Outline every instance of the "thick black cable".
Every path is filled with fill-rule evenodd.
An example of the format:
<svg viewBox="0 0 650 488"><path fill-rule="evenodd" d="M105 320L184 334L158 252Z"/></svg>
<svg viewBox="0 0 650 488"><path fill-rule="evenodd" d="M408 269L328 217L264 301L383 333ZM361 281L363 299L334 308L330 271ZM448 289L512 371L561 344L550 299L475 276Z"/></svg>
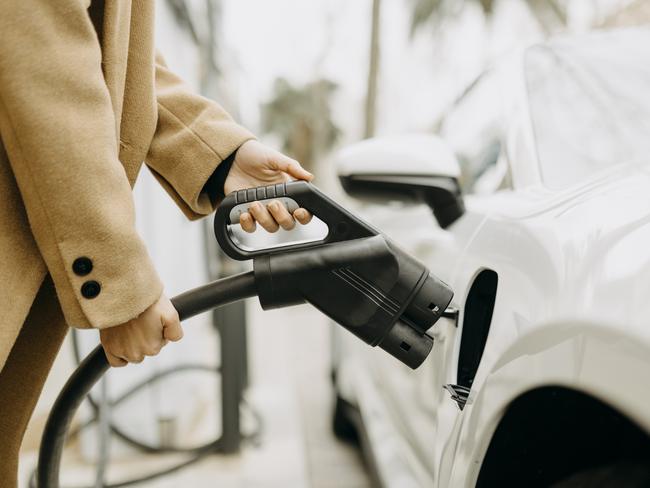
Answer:
<svg viewBox="0 0 650 488"><path fill-rule="evenodd" d="M122 441L134 448L146 453L192 453L204 450L214 444L214 440L199 446L184 448L179 448L171 446L158 446L141 441L128 434L112 421L109 421L109 428L110 432ZM205 366L198 364L177 365L173 369L165 370L159 372L136 384L124 394L110 403L111 408L115 407L142 388L156 382L164 377L181 372L191 370L201 370L218 373L221 369L217 367ZM97 402L89 392L87 399L93 411L94 415L92 422L93 424L95 420L100 408ZM76 331L73 331L72 337L74 354L77 364L81 362Z"/></svg>
<svg viewBox="0 0 650 488"><path fill-rule="evenodd" d="M132 478L108 485L102 485L106 488L120 488L152 480L180 470L211 454L219 452L220 448L220 438L213 439L199 446L183 448L179 447L166 447L150 445L126 435L113 424L108 423L112 433L133 447L144 452L160 454L169 453L182 453L191 455L190 458L160 471L153 472L136 478ZM164 369L136 383L118 397L110 401L109 408L113 408L129 398L145 387L161 380L168 376L189 371L201 371L218 374L222 368L196 363L187 363ZM98 421L99 406L95 407L96 402L90 393L85 397L93 409L93 416L67 434L67 438L75 438L84 430ZM263 422L260 413L251 408L250 413L255 420L256 428L254 432L243 437L256 446L262 436ZM81 363L81 357L78 345L77 332L73 331L72 337L74 357L77 364ZM36 472L34 469L29 481L29 488L36 488ZM249 406L245 401L242 406ZM99 460L106 463L107 459ZM92 488L90 487L75 487L79 488Z"/></svg>
<svg viewBox="0 0 650 488"><path fill-rule="evenodd" d="M220 438L214 439L200 446L185 448L155 446L142 443L144 449L138 447L141 442L134 439L130 442L131 438L127 436L126 442L130 443L132 447L145 452L158 454L173 453L182 453L192 455L187 459L160 471L153 472L139 477L121 481L110 485L103 485L103 488L120 488L152 480L177 471L198 461L207 455L219 452L219 446ZM146 386L161 380L168 376L189 371L203 371L211 373L220 373L220 367L187 363L164 369L149 377L137 383L118 397L112 400L109 405L111 409L129 398ZM98 421L99 406L93 412L93 416L67 434L67 438L75 438L84 430ZM262 421L257 412L251 411L258 424L258 429L249 438L254 444L261 434ZM28 484L29 488L36 488L36 470L33 470ZM94 401L90 393L86 398L92 406ZM78 356L78 351L75 351L75 356ZM93 488L91 487L75 487L79 488ZM107 462L106 458L100 461Z"/></svg>
<svg viewBox="0 0 650 488"><path fill-rule="evenodd" d="M38 488L59 488L59 472L66 434L75 413L83 400L95 384L110 367L102 346L97 346L81 363L68 380L55 402L47 421L41 441L36 477ZM257 295L253 272L247 272L218 280L175 297L171 300L179 314L181 321L198 314L227 304ZM125 485L120 483L109 487L114 488Z"/></svg>

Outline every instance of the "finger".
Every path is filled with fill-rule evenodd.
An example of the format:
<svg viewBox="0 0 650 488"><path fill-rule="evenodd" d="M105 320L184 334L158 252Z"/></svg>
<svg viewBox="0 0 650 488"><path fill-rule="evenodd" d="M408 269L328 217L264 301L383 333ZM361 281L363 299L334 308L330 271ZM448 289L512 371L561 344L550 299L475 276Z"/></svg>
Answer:
<svg viewBox="0 0 650 488"><path fill-rule="evenodd" d="M294 178L301 180L311 181L314 177L313 175L302 167L299 162L295 160L283 155L279 155L275 163L275 169L282 171L288 174Z"/></svg>
<svg viewBox="0 0 650 488"><path fill-rule="evenodd" d="M295 222L292 216L289 212L284 205L277 201L273 201L268 204L268 209L272 216L275 220L282 228L286 230L292 230L295 226Z"/></svg>
<svg viewBox="0 0 650 488"><path fill-rule="evenodd" d="M256 229L256 224L254 218L247 212L243 212L240 217L240 224L243 230L250 233L254 232Z"/></svg>
<svg viewBox="0 0 650 488"><path fill-rule="evenodd" d="M132 354L127 357L128 362L131 363L135 364L139 364L143 362L145 357L144 354Z"/></svg>
<svg viewBox="0 0 650 488"><path fill-rule="evenodd" d="M312 219L312 215L310 212L303 208L299 208L292 213L294 217L300 224L304 225L308 224L311 220Z"/></svg>
<svg viewBox="0 0 650 488"><path fill-rule="evenodd" d="M113 367L117 368L126 366L129 363L124 359L116 356L110 353L105 351L106 356L109 363L111 367Z"/></svg>
<svg viewBox="0 0 650 488"><path fill-rule="evenodd" d="M271 233L273 233L277 231L279 227L278 224L271 215L266 207L262 205L258 202L254 202L250 208L250 212L257 222L266 230Z"/></svg>
<svg viewBox="0 0 650 488"><path fill-rule="evenodd" d="M168 342L168 341L161 338L161 339L157 344L151 345L144 351L145 356L149 356L152 357L158 355L162 349Z"/></svg>
<svg viewBox="0 0 650 488"><path fill-rule="evenodd" d="M176 342L181 340L184 334L180 321L177 319L175 320L166 321L163 330L163 338L169 341Z"/></svg>

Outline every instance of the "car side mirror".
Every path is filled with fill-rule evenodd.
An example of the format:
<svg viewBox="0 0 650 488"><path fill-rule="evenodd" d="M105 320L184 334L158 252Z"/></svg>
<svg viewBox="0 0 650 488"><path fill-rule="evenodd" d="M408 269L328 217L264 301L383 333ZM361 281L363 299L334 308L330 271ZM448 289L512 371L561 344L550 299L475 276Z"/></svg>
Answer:
<svg viewBox="0 0 650 488"><path fill-rule="evenodd" d="M426 203L432 210L440 226L445 229L464 214L464 205L459 183L460 167L455 155L443 140L438 136L426 134L416 134L368 139L345 148L339 152L335 160L340 181L345 191L351 196L367 200L418 202Z"/></svg>

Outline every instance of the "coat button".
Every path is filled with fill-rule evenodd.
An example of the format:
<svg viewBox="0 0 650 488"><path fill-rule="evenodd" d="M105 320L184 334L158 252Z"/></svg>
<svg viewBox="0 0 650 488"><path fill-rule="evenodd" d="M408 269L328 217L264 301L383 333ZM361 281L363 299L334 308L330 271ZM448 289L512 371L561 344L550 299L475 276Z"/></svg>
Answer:
<svg viewBox="0 0 650 488"><path fill-rule="evenodd" d="M98 296L101 290L101 285L96 281L92 280L84 283L81 288L81 292L82 296L88 299L92 299Z"/></svg>
<svg viewBox="0 0 650 488"><path fill-rule="evenodd" d="M93 263L89 258L85 257L78 257L73 263L72 268L75 274L79 276L86 276L92 271L93 267Z"/></svg>

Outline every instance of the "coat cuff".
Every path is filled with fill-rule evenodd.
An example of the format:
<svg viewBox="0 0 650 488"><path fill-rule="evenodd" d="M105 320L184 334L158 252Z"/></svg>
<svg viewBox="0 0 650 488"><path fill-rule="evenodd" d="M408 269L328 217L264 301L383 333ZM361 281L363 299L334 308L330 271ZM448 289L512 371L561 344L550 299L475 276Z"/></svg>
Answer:
<svg viewBox="0 0 650 488"><path fill-rule="evenodd" d="M218 122L219 128L214 130L214 140L208 141L168 113L165 119L167 124L174 125L176 150L156 151L157 162L165 161L163 165L148 164L149 168L166 191L189 219L194 220L212 213L220 201L209 191L206 185L219 166L244 143L255 138L253 134L243 127L230 120ZM163 112L167 110L160 104L158 109ZM166 124L159 119L159 126Z"/></svg>

